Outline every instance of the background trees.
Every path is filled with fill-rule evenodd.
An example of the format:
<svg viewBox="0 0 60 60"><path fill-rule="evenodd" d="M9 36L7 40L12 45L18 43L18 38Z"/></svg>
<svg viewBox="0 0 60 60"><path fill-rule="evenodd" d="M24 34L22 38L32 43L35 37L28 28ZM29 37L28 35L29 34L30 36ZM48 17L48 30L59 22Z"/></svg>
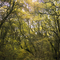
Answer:
<svg viewBox="0 0 60 60"><path fill-rule="evenodd" d="M37 1L31 0L15 0L17 1L11 0L1 0L0 3L0 8L1 6L0 11L0 59L3 60L29 60L29 59L32 60L41 60L39 59L44 60L59 60L60 58L59 59L60 53L60 7L59 3L60 1L58 0L55 1L55 0L50 1L52 0L45 1L47 0L35 0Z"/></svg>

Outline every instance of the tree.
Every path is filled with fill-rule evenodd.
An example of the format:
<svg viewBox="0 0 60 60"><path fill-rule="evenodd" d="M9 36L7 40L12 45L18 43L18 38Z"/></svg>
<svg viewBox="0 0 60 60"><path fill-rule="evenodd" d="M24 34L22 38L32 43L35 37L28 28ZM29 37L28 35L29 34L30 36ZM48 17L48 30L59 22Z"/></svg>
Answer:
<svg viewBox="0 0 60 60"><path fill-rule="evenodd" d="M59 60L60 58L59 59L60 50L59 52L60 48L59 50L60 40L60 23L59 18L60 20L59 15L60 17L59 9L60 9L58 1L51 1L49 0L48 2L44 2L45 8L43 8L44 10L44 12L39 12L39 14L44 14L42 15L46 17L47 18L43 21L45 21L43 25L44 25L46 26L42 28L46 31L48 31L47 32L49 35L49 37L53 37L54 39L54 46L52 41L51 43L51 39L49 39L50 45L52 46L52 50L53 48L55 52L54 53L54 58L57 60ZM43 22L42 21L42 23L43 23ZM48 27L49 27L49 28L48 29ZM48 30L46 30L46 29L47 29Z"/></svg>
<svg viewBox="0 0 60 60"><path fill-rule="evenodd" d="M3 2L1 1L2 6L1 6L0 10L2 7L4 12L1 16L0 25L0 29L2 26L4 22L5 24L5 22L8 18L8 16L12 13L15 3L15 1L13 0L14 1L10 0L8 2L4 0ZM5 8L3 7L6 6ZM10 3L9 4L9 2L10 2ZM6 12L5 13L5 11L6 11ZM1 11L1 13L2 13L2 12Z"/></svg>
<svg viewBox="0 0 60 60"><path fill-rule="evenodd" d="M0 3L0 14L1 12L0 17L0 54L1 60L3 59L7 60L11 59L10 60L12 59L13 60L17 59L15 60L19 59L17 60L25 60L23 59L28 60L28 59L39 60L52 60L56 59L54 60L59 60L60 50L59 45L60 47L60 20L59 22L60 17L60 13L59 11L60 7L58 1L48 0L49 1L45 0L37 0L33 2L32 0L16 0L18 1L11 0L7 1L9 0L1 0ZM6 2L7 4L6 6L5 4ZM3 4L1 4L2 2Z"/></svg>

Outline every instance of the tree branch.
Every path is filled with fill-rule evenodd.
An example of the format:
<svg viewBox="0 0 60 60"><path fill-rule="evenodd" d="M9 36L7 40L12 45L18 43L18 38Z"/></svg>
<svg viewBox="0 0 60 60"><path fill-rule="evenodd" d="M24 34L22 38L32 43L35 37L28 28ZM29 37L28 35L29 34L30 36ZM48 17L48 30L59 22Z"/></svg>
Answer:
<svg viewBox="0 0 60 60"><path fill-rule="evenodd" d="M7 18L11 13L13 10L13 8L15 4L14 0L13 3L13 5L9 13L5 16L1 22L0 27L1 28L3 24L3 22L4 24Z"/></svg>

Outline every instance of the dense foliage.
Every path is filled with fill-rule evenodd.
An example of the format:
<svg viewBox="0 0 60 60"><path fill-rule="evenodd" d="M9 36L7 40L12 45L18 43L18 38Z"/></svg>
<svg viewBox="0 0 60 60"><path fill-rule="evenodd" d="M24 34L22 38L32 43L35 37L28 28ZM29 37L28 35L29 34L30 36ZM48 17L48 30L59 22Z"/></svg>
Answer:
<svg viewBox="0 0 60 60"><path fill-rule="evenodd" d="M0 3L0 60L60 60L60 0L1 0Z"/></svg>

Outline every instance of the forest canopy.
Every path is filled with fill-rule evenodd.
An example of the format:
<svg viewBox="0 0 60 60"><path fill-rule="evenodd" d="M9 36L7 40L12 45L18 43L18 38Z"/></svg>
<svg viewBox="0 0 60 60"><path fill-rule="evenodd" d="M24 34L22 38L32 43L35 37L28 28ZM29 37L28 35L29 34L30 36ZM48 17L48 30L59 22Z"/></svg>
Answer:
<svg viewBox="0 0 60 60"><path fill-rule="evenodd" d="M60 60L60 0L0 0L0 60Z"/></svg>

